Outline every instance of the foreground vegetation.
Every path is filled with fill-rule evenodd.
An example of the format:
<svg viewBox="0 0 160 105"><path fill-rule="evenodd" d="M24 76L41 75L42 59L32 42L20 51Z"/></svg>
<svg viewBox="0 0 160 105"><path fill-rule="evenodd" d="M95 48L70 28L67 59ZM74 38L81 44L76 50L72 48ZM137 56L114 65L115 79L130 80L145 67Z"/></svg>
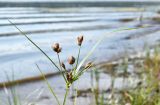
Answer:
<svg viewBox="0 0 160 105"><path fill-rule="evenodd" d="M129 58L125 58L122 62L117 64L116 67L113 65L107 66L107 70L109 70L110 68L112 78L111 81L111 85L109 90L108 91L102 90L99 84L100 80L99 73L100 72L96 66L94 66L92 62L86 63L85 65L85 63L94 50L101 41L103 38L98 41L93 47L91 51L83 58L81 62L79 61L81 49L83 42L83 36L81 36L77 37L78 53L76 58L73 56L68 57L67 62L73 67L69 69L71 70L66 69L66 68L65 64L61 61L60 56L62 49L59 43L55 43L51 46L56 55L57 53L57 58L59 63L58 65L36 44L26 35L19 28L15 26L29 41L43 53L46 57L57 69L61 74L65 82L66 87L66 91L64 94L64 99L61 103L57 95L54 90L49 83L45 75L41 70L37 64L36 65L47 85L56 102L56 105L66 105L68 98L69 94L68 94L71 89L73 85L83 74L84 73L90 69L91 73L91 79L92 81L90 90L88 90L90 94L94 97L92 100L93 101L95 105L160 105L160 81L160 56L158 47L156 48L155 49L153 53L150 53L150 50L147 51L145 56L143 59L139 60L129 60ZM123 78L124 82L129 78L131 74L128 71L128 65L130 65L130 62L134 67L134 69L136 76L135 78L138 78L139 82L134 86L136 87L128 88L124 87L122 90L118 90L118 93L114 87L115 82L115 78L120 75ZM11 96L8 96L8 90L5 86L5 84L4 83L4 88L7 95L8 101L5 105L23 105L20 100L15 88L14 87L10 88L11 94ZM74 105L77 105L76 101L82 92L76 88L78 87L74 87L73 100ZM118 73L118 72L120 68L124 72ZM12 22L11 23L14 25Z"/></svg>

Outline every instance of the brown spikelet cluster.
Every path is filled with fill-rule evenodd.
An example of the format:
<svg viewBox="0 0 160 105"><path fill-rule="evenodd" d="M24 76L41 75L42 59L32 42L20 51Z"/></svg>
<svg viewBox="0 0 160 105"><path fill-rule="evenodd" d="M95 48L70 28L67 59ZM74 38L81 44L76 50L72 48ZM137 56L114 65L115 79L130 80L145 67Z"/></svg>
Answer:
<svg viewBox="0 0 160 105"><path fill-rule="evenodd" d="M56 53L60 53L62 49L59 44L60 43L57 43L53 44L52 48Z"/></svg>
<svg viewBox="0 0 160 105"><path fill-rule="evenodd" d="M68 63L71 65L73 65L75 62L75 58L72 56L71 55L68 59Z"/></svg>
<svg viewBox="0 0 160 105"><path fill-rule="evenodd" d="M62 61L61 65L63 69L66 69L65 65Z"/></svg>
<svg viewBox="0 0 160 105"><path fill-rule="evenodd" d="M85 65L85 69L88 69L92 67L93 66L92 62L90 62Z"/></svg>
<svg viewBox="0 0 160 105"><path fill-rule="evenodd" d="M77 36L77 43L80 47L83 41L83 36L79 36L78 38Z"/></svg>
<svg viewBox="0 0 160 105"><path fill-rule="evenodd" d="M66 75L68 82L72 83L71 82L73 81L73 77L72 72L68 72Z"/></svg>
<svg viewBox="0 0 160 105"><path fill-rule="evenodd" d="M63 77L64 78L68 88L69 88L71 84L79 78L84 71L85 73L85 70L88 70L92 65L92 63L90 62L86 64L83 68L84 69L81 69L77 70L78 66L78 62L79 58L80 50L83 40L83 36L78 36L77 39L77 43L79 47L80 45L79 50L79 52L77 57L76 60L74 56L67 57L69 58L67 60L68 64L72 65L71 71L69 71L67 70L65 65L64 62L61 62L60 57L58 53L60 53L62 49L59 43L54 43L52 46L53 51L56 52L58 57L60 68L57 66L57 67L61 73L62 73ZM66 72L61 72L64 70ZM76 61L76 65L75 63Z"/></svg>

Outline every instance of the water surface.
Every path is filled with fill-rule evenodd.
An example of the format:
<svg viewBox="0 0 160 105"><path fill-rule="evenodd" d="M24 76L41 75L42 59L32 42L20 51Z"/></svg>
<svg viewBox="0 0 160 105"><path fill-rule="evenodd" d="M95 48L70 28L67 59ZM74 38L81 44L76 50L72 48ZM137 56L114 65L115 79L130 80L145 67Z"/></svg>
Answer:
<svg viewBox="0 0 160 105"><path fill-rule="evenodd" d="M66 63L66 58L71 55L76 57L77 55L78 46L76 44L76 37L79 35L84 35L85 39L82 49L81 58L85 56L100 37L104 37L104 39L93 54L90 59L92 60L96 60L96 62L104 62L116 59L122 56L126 56L124 52L128 52L130 54L134 54L139 52L143 50L145 44L147 43L151 46L156 45L159 41L160 38L159 33L159 23L152 20L153 17L159 16L154 8L150 7L146 8L147 9L134 7L127 8L95 7L73 8L36 8L32 7L28 8L24 7L1 7L0 10L0 60L0 82L6 81L6 73L11 76L13 71L15 75L15 79L20 79L40 75L35 65L38 64L45 73L52 72L56 72L55 68L51 66L51 63L22 35L18 31L14 26L9 23L7 19L11 20L15 24L24 32L38 45L48 54L50 55L55 62L57 62L56 54L52 51L51 46L54 42L59 42L63 48L60 58ZM141 25L150 26L145 28L140 28L136 30L124 31L112 34L108 33L114 30L125 28L134 28ZM140 21L140 17L143 17L142 21ZM129 19L129 21L125 21L125 19Z"/></svg>

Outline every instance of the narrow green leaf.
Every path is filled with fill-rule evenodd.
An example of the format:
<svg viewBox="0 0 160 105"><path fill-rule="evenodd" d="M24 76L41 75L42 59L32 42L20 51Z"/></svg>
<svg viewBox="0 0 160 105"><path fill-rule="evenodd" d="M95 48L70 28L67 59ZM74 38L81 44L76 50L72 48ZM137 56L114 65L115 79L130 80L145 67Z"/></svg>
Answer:
<svg viewBox="0 0 160 105"><path fill-rule="evenodd" d="M45 76L37 64L36 65L41 74L47 85L50 91L55 98L58 104L59 105L60 105L60 100L59 102L58 98L56 94L49 83Z"/></svg>
<svg viewBox="0 0 160 105"><path fill-rule="evenodd" d="M82 60L78 66L76 70L76 73L78 73L78 72L86 60L90 57L97 47L105 38L105 36L104 36L100 38L95 44L92 48L91 51L88 52L88 53ZM113 31L108 33L109 34L110 34L121 31L129 30L133 30L141 28L151 27L149 26L145 26L147 27L141 27L127 28L122 28L114 30Z"/></svg>

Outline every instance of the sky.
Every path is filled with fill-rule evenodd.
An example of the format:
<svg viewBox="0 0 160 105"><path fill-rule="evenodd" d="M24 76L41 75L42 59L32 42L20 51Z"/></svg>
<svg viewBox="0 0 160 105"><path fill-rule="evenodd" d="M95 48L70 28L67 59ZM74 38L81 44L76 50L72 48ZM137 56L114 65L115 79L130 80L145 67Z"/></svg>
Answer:
<svg viewBox="0 0 160 105"><path fill-rule="evenodd" d="M160 0L0 0L0 1L7 2L13 2L17 1L15 2L19 1L17 2L24 1L22 2L26 1L24 2L29 1L29 2L36 1L40 2L51 1L160 1Z"/></svg>

